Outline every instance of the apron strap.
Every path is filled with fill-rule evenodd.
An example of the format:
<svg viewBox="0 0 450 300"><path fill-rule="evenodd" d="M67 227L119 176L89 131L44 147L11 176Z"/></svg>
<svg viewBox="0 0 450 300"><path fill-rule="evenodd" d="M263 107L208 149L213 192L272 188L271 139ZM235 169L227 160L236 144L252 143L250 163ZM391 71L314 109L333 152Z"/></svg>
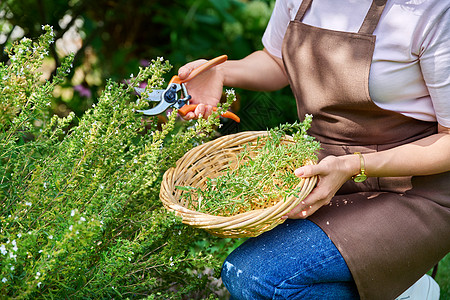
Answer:
<svg viewBox="0 0 450 300"><path fill-rule="evenodd" d="M360 29L359 29L358 33L373 34L374 31L378 24L380 18L385 7L387 0L373 0L372 3Z"/></svg>
<svg viewBox="0 0 450 300"><path fill-rule="evenodd" d="M360 29L359 29L358 33L372 34L377 26L382 13L385 7L387 0L373 0L368 12L365 17ZM296 15L295 20L301 22L303 19L306 12L309 8L311 6L312 0L303 0L298 10Z"/></svg>
<svg viewBox="0 0 450 300"><path fill-rule="evenodd" d="M306 12L309 8L312 2L312 0L303 0L296 15L295 20L300 22L302 21L304 16Z"/></svg>

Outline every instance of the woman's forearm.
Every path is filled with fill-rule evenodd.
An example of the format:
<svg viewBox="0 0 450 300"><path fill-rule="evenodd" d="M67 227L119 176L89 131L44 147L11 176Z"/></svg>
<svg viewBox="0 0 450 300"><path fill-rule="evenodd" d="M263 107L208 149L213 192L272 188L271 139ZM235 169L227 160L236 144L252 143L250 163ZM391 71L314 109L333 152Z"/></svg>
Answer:
<svg viewBox="0 0 450 300"><path fill-rule="evenodd" d="M430 175L450 171L450 129L440 126L440 132L412 143L407 144L387 150L373 153L367 153L363 155L365 164L366 174L372 177L388 177ZM355 155L341 156L350 176L357 174L360 169L360 163L359 158Z"/></svg>
<svg viewBox="0 0 450 300"><path fill-rule="evenodd" d="M240 60L230 60L218 66L220 72L222 72L224 77L224 86L233 87L259 91L271 91L280 89L288 85L288 81L282 60L269 54L265 49L261 51L257 51Z"/></svg>
<svg viewBox="0 0 450 300"><path fill-rule="evenodd" d="M429 175L444 172L450 170L450 134L446 133L439 133L409 144L406 144L395 148L377 153L370 153L365 155L367 175L376 177L399 176L422 175Z"/></svg>

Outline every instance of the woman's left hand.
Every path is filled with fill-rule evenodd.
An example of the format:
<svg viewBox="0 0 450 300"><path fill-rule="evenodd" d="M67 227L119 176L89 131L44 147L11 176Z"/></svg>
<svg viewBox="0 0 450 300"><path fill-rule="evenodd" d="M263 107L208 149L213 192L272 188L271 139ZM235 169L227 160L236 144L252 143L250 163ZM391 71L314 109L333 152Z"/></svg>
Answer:
<svg viewBox="0 0 450 300"><path fill-rule="evenodd" d="M326 157L316 165L306 165L295 170L295 175L299 177L311 177L317 174L318 178L318 182L317 185L307 197L297 206L290 211L285 217L293 219L301 219L306 218L311 215L321 207L329 204L332 198L342 185L354 175L358 173L360 166L360 161L358 155L348 155L339 157L331 156Z"/></svg>

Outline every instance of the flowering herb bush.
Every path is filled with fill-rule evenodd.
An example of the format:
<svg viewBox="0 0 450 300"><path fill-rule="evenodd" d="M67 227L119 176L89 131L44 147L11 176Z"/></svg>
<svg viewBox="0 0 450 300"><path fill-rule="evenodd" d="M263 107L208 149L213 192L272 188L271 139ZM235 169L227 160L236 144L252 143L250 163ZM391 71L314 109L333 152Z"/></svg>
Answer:
<svg viewBox="0 0 450 300"><path fill-rule="evenodd" d="M228 108L234 96L230 94L227 103L209 118L176 126L176 110L169 116L168 122L158 129L157 118L145 119L134 111L147 107L146 100L132 101L134 87L146 80L149 87L158 88L163 84L162 75L170 69L169 64L158 59L129 79L128 85L109 82L95 105L76 121L73 113L66 117L50 116L48 110L54 88L62 82L70 70L73 56L66 58L52 81L42 82L39 69L53 39L52 28L44 25L45 33L35 42L25 38L8 50L11 65L0 64L0 296L8 298L143 298L179 298L194 291L203 291L206 297L215 295L207 288L208 278L195 275L208 267L217 268L224 254L212 256L212 251L204 248L194 251L196 243L204 237L204 233L182 225L174 215L166 212L159 201L159 191L162 173L189 149L209 138L219 123L217 116Z"/></svg>
<svg viewBox="0 0 450 300"><path fill-rule="evenodd" d="M237 155L236 161L230 161L229 167L221 171L217 177L206 179L205 187L176 186L183 191L182 197L187 201L188 205L197 211L220 216L230 216L261 208L265 208L285 199L290 196L299 194L302 186L298 186L301 180L293 174L295 169L307 163L318 160L316 154L320 147L320 143L306 133L312 123L312 115L306 115L302 123L285 124L269 130L267 136L258 138L256 142L243 145L242 149ZM286 134L292 134L292 140L287 139Z"/></svg>

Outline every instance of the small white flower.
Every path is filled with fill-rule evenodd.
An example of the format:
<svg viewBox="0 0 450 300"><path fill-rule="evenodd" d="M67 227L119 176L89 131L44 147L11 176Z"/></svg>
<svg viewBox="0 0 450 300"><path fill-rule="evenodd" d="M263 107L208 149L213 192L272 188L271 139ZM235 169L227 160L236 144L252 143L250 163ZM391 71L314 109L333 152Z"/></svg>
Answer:
<svg viewBox="0 0 450 300"><path fill-rule="evenodd" d="M80 217L80 221L83 222L87 220L83 217Z"/></svg>
<svg viewBox="0 0 450 300"><path fill-rule="evenodd" d="M19 238L23 235L20 233L18 233L17 236Z"/></svg>
<svg viewBox="0 0 450 300"><path fill-rule="evenodd" d="M73 225L70 225L69 228L70 231L72 231L73 227Z"/></svg>
<svg viewBox="0 0 450 300"><path fill-rule="evenodd" d="M38 282L37 285L38 288L40 288L41 282Z"/></svg>
<svg viewBox="0 0 450 300"><path fill-rule="evenodd" d="M8 280L4 277L2 280L3 283L6 283Z"/></svg>
<svg viewBox="0 0 450 300"><path fill-rule="evenodd" d="M0 251L2 255L6 255L7 253L7 251L5 245L2 244L0 247Z"/></svg>
<svg viewBox="0 0 450 300"><path fill-rule="evenodd" d="M72 210L71 213L72 218L75 214L75 210Z"/></svg>
<svg viewBox="0 0 450 300"><path fill-rule="evenodd" d="M49 235L48 237L49 239L53 239L53 235Z"/></svg>
<svg viewBox="0 0 450 300"><path fill-rule="evenodd" d="M45 181L43 185L44 189L48 188L47 187L47 183Z"/></svg>
<svg viewBox="0 0 450 300"><path fill-rule="evenodd" d="M38 251L38 253L42 253L44 251L42 249Z"/></svg>
<svg viewBox="0 0 450 300"><path fill-rule="evenodd" d="M229 95L235 95L235 90L233 89L226 89L226 94Z"/></svg>
<svg viewBox="0 0 450 300"><path fill-rule="evenodd" d="M13 267L12 265L10 268L11 271L14 271L15 269L14 265Z"/></svg>
<svg viewBox="0 0 450 300"><path fill-rule="evenodd" d="M25 202L25 204L26 206L30 206L31 208L32 204L31 202Z"/></svg>

